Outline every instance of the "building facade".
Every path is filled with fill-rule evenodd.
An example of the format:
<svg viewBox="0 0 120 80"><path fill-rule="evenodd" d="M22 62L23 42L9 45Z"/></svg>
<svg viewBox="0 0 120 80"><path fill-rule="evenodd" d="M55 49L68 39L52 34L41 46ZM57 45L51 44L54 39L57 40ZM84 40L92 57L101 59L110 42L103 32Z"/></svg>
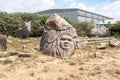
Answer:
<svg viewBox="0 0 120 80"><path fill-rule="evenodd" d="M109 19L110 20L114 19L112 18L98 14L91 12L76 8L72 8L70 9L51 9L43 11L38 12L35 14L46 15L50 15L54 13L56 13L62 16L69 18L70 20L79 21L88 21L92 22L96 24L96 23L103 22L103 21Z"/></svg>

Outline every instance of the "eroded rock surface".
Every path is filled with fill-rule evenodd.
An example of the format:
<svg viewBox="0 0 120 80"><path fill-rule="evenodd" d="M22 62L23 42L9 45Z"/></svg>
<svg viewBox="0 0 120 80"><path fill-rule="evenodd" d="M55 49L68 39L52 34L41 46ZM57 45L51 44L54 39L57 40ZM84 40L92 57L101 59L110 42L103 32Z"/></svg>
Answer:
<svg viewBox="0 0 120 80"><path fill-rule="evenodd" d="M109 35L109 31L108 28L104 27L105 26L100 27L96 26L98 27L94 27L89 33L88 36L90 37L94 36L99 37L104 37Z"/></svg>
<svg viewBox="0 0 120 80"><path fill-rule="evenodd" d="M57 14L54 14L50 16L47 20L45 24L43 33L42 38L40 44L40 49L43 54L49 55L55 57L64 58L68 58L73 54L74 50L78 48L79 46L78 36L76 32L76 29L72 26L66 21Z"/></svg>
<svg viewBox="0 0 120 80"><path fill-rule="evenodd" d="M0 35L0 51L5 51L7 48L7 36L5 35Z"/></svg>

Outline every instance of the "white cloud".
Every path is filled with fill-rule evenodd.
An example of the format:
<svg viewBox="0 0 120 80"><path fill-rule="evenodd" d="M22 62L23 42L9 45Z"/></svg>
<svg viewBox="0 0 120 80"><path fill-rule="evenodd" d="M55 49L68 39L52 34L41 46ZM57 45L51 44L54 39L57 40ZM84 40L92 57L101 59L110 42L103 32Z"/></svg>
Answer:
<svg viewBox="0 0 120 80"><path fill-rule="evenodd" d="M120 17L120 0L117 0L113 2L111 2L108 0L104 2L102 3L104 4L98 5L88 6L83 3L79 2L77 2L74 0L61 0L63 1L52 0L0 0L0 11L13 12L37 12L43 10L54 8L61 8L59 7L66 8L77 8L93 12L107 16L108 16L119 19ZM56 3L58 2L60 2L60 3ZM57 2L55 3L55 1Z"/></svg>
<svg viewBox="0 0 120 80"><path fill-rule="evenodd" d="M0 9L1 11L12 12L36 12L42 10L53 8L55 5L54 0L0 0Z"/></svg>
<svg viewBox="0 0 120 80"><path fill-rule="evenodd" d="M120 19L120 0L119 0L112 2L104 5L101 9L102 9L102 13L109 15L107 16L112 16L113 18Z"/></svg>
<svg viewBox="0 0 120 80"><path fill-rule="evenodd" d="M107 0L104 2L102 3L104 4L99 4L91 6L88 6L83 3L78 2L80 3L78 3L74 1L76 0L63 0L65 5L70 8L78 8L89 11L100 14L110 17L117 19L120 19L120 0L117 0L113 2L111 2L108 0Z"/></svg>
<svg viewBox="0 0 120 80"><path fill-rule="evenodd" d="M71 8L77 8L89 11L93 11L91 12L95 11L95 8L93 7L87 6L83 3L78 2L80 3L75 2L75 0L63 0L65 5L68 7ZM67 4L65 4L65 3L66 3Z"/></svg>
<svg viewBox="0 0 120 80"><path fill-rule="evenodd" d="M102 8L107 10L112 9L120 9L119 5L120 7L120 1L116 1L108 4L104 4L106 5Z"/></svg>
<svg viewBox="0 0 120 80"><path fill-rule="evenodd" d="M95 8L93 7L86 6L86 5L82 3L77 3L79 4L75 3L77 4L72 4L71 7L75 7L81 9L93 12L95 11Z"/></svg>

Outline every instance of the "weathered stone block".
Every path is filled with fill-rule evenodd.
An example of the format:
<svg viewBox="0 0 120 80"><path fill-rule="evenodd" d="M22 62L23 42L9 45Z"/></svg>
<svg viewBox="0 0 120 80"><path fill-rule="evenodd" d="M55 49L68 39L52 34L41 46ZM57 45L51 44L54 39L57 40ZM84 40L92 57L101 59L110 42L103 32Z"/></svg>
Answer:
<svg viewBox="0 0 120 80"><path fill-rule="evenodd" d="M104 27L95 27L89 32L88 36L90 37L94 36L99 37L104 37L109 35L109 31L106 27L102 26Z"/></svg>
<svg viewBox="0 0 120 80"><path fill-rule="evenodd" d="M0 35L0 51L5 51L7 48L7 36L5 35Z"/></svg>

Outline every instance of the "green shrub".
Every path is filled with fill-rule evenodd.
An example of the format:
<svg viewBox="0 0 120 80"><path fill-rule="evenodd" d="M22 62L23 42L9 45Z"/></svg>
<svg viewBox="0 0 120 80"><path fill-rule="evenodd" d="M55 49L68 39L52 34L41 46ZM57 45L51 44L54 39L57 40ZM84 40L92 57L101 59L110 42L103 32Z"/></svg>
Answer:
<svg viewBox="0 0 120 80"><path fill-rule="evenodd" d="M21 18L19 17L14 16L13 18L13 16L9 14L4 12L0 12L0 33L3 34L12 35L14 31L17 27L18 26L22 26L20 25L21 21Z"/></svg>
<svg viewBox="0 0 120 80"><path fill-rule="evenodd" d="M5 34L13 36L16 30L19 28L24 26L24 22L27 21L31 21L32 24L31 25L32 29L31 34L31 36L40 36L42 32L43 28L44 25L46 20L48 17L49 16L41 16L36 14L30 13L13 13L9 14L5 12L0 12L0 34Z"/></svg>
<svg viewBox="0 0 120 80"><path fill-rule="evenodd" d="M42 16L37 14L29 13L12 13L0 12L0 34L5 34L13 36L15 32L18 28L20 28L24 26L24 22L27 21L31 21L31 29L32 27L31 35L32 37L41 36L42 34L42 33L44 26L45 22L48 18L50 16ZM91 29L92 29L93 25L91 22L78 22L70 21L69 18L65 17L62 17L66 20L73 26L77 29L77 32L79 36L86 36Z"/></svg>
<svg viewBox="0 0 120 80"><path fill-rule="evenodd" d="M71 25L75 27L79 36L84 36L82 37L87 36L88 32L95 26L90 22L83 21L85 22L70 22Z"/></svg>

